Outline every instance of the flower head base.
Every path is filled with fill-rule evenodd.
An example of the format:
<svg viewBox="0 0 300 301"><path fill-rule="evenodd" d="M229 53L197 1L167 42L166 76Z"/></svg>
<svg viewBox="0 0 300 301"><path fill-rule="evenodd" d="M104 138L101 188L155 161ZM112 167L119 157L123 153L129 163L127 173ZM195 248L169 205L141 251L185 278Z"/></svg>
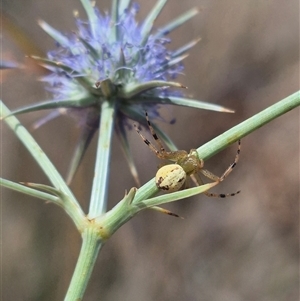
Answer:
<svg viewBox="0 0 300 301"><path fill-rule="evenodd" d="M47 59L32 56L51 73L42 79L47 83L47 88L53 95L53 99L39 104L17 110L14 114L44 109L56 108L64 108L62 112L66 112L75 117L83 130L80 139L80 150L76 150L77 154L76 163L71 163L77 168L85 149L98 127L101 111L100 106L106 101L111 102L115 108L115 123L118 134L122 136L123 146L126 147L126 132L123 127L128 123L128 118L145 125L144 112L146 109L151 118L155 118L158 114L157 108L159 104L172 104L219 111L232 112L220 106L194 100L183 98L182 90L176 90L172 88L186 88L180 84L173 81L183 70L182 60L187 56L186 52L197 43L199 39L191 41L179 49L172 51L165 47L171 42L165 36L197 14L197 10L193 9L187 12L160 29L153 31L153 23L168 0L159 0L142 24L137 23L135 18L140 6L136 4L130 5L130 1L126 0L112 1L112 13L103 15L93 6L89 0L81 0L88 17L88 21L82 21L76 17L77 31L69 35L62 34L43 21L39 22L40 26L52 37L56 40L58 46L56 50L50 51Z"/></svg>

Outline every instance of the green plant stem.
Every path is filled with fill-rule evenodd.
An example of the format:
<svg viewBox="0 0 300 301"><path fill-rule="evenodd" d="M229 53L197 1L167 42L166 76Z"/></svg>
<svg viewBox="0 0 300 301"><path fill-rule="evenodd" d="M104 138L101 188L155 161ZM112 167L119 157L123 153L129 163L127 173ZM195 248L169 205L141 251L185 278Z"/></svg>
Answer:
<svg viewBox="0 0 300 301"><path fill-rule="evenodd" d="M55 167L31 135L15 116L11 116L4 119L6 123L13 131L18 138L32 155L32 156L39 165L58 192L60 192L61 197L56 200L49 195L49 200L53 200L55 204L61 206L72 219L79 231L81 231L85 224L85 215L79 203ZM14 190L43 199L46 195L32 189L26 187L26 186L11 182L7 180L2 180L0 184ZM4 117L11 114L10 110L0 101L0 116Z"/></svg>
<svg viewBox="0 0 300 301"><path fill-rule="evenodd" d="M57 170L49 159L34 139L26 129L19 121L15 116L10 116L5 119L6 124L10 127L15 134L27 149L32 156L39 165L52 184L59 190L69 196L70 201L79 206L79 204L71 191ZM0 114L1 118L11 114L11 112L0 100Z"/></svg>
<svg viewBox="0 0 300 301"><path fill-rule="evenodd" d="M59 202L59 198L56 196L28 187L25 186L5 179L0 178L0 185L3 187L5 187L18 192L25 194L50 202L58 204Z"/></svg>
<svg viewBox="0 0 300 301"><path fill-rule="evenodd" d="M293 94L278 102L253 116L220 135L203 145L197 149L198 154L201 159L206 160L213 156L233 143L273 120L274 119L286 113L300 105L300 91L298 91Z"/></svg>
<svg viewBox="0 0 300 301"><path fill-rule="evenodd" d="M76 266L72 279L67 292L66 296L64 300L69 301L82 300L85 291L93 270L98 254L104 243L100 238L98 231L96 227L88 227L82 234L82 245Z"/></svg>
<svg viewBox="0 0 300 301"><path fill-rule="evenodd" d="M101 111L101 115L100 126L97 151L97 156L95 166L95 171L90 204L89 213L89 218L91 219L95 217L100 215L106 211L107 203L107 194L109 178L109 170L111 151L111 145L113 133L114 125L115 104L111 101L106 101L102 104Z"/></svg>

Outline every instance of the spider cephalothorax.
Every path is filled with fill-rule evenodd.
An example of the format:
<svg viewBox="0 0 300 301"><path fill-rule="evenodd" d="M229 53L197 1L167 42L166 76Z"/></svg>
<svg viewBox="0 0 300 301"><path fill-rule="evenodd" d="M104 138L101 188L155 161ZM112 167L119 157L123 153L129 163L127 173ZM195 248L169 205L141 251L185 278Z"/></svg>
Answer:
<svg viewBox="0 0 300 301"><path fill-rule="evenodd" d="M240 153L240 140L238 140L238 148L234 162L227 168L220 178L204 168L204 161L199 157L196 149L192 149L189 153L184 150L170 151L166 151L161 141L156 134L149 120L147 112L145 114L150 131L157 144L158 149L147 139L142 135L136 126L135 127L137 132L149 148L155 153L158 158L175 162L172 164L168 164L162 167L157 171L156 178L156 184L159 189L169 192L175 192L182 188L186 182L187 176L191 176L198 185L202 185L203 181L198 174L198 172L202 173L206 177L216 182L222 182L232 171L238 161ZM241 191L228 194L224 194L204 193L208 196L213 197L222 197L233 196Z"/></svg>

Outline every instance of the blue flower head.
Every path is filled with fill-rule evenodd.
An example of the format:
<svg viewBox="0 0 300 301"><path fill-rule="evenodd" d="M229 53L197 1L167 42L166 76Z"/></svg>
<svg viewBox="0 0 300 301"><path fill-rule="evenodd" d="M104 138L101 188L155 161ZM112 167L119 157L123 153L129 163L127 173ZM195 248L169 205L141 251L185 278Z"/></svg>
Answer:
<svg viewBox="0 0 300 301"><path fill-rule="evenodd" d="M174 53L165 47L170 41L164 37L167 32L161 31L149 36L147 25L141 25L136 22L135 17L140 7L136 3L120 11L117 20L113 20L109 14L101 15L97 8L93 8L93 23L76 19L78 31L68 36L61 35L44 22L40 21L41 27L57 40L58 48L48 53L48 61L41 60L52 73L44 78L48 85L48 90L52 92L55 100L63 101L63 106L72 107L77 103L80 108L100 105L102 98L113 97L118 103L120 112L130 117L125 107L133 103L147 109L152 98L174 96L182 94L169 88L173 86L182 87L178 83L166 82L170 79L174 80L183 69L182 60L182 53ZM159 99L153 99L154 103L159 103ZM147 99L140 99L141 95ZM156 107L151 103L151 108Z"/></svg>
<svg viewBox="0 0 300 301"><path fill-rule="evenodd" d="M51 72L43 79L46 83L48 91L52 93L54 99L15 111L14 114L37 110L54 108L58 110L51 114L51 118L63 112L75 117L79 124L82 131L75 161L72 163L74 167L69 178L73 176L85 150L98 127L101 114L101 103L108 100L114 103L116 109L115 118L115 127L122 141L126 141L126 132L124 128L130 119L137 121L141 124L145 124L144 111L147 110L151 118L158 116L158 104L165 104L180 105L220 111L227 111L223 107L194 100L183 98L183 85L173 81L184 71L182 61L187 55L187 51L197 43L198 38L175 50L169 50L170 40L168 34L197 14L197 10L193 9L185 13L161 28L154 30L153 23L168 0L159 0L144 21L140 25L135 18L139 10L139 4L131 4L129 0L112 1L111 15L107 14L101 14L98 9L93 6L89 0L81 0L88 17L88 21L84 21L76 17L77 31L67 35L59 32L43 21L39 21L40 26L57 42L57 49L48 52L48 58L32 57Z"/></svg>

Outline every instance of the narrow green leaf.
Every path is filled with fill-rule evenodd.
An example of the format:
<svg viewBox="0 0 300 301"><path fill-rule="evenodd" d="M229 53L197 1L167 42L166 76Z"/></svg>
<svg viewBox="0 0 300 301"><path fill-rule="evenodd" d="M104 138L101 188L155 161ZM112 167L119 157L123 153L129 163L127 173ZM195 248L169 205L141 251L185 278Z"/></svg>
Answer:
<svg viewBox="0 0 300 301"><path fill-rule="evenodd" d="M78 99L74 100L70 99L62 100L49 100L24 107L12 111L10 115L4 117L3 119L4 119L12 115L16 115L26 113L42 110L53 109L64 108L68 108L85 107L93 105L96 103L96 99L89 97L91 98Z"/></svg>
<svg viewBox="0 0 300 301"><path fill-rule="evenodd" d="M66 184L61 176L43 151L30 134L23 126L18 120L15 116L11 116L5 119L6 124L10 127L15 134L27 149L36 161L54 186L70 197L71 201L75 204L79 204L69 188ZM1 106L0 113L2 117L9 115L11 113L8 108L4 105L2 100L0 104Z"/></svg>
<svg viewBox="0 0 300 301"><path fill-rule="evenodd" d="M21 183L21 184L27 187L42 191L56 196L61 199L63 198L63 193L59 190L51 186L43 184L38 183L22 182Z"/></svg>
<svg viewBox="0 0 300 301"><path fill-rule="evenodd" d="M137 206L142 205L148 208L155 206L172 202L182 199L190 197L204 192L219 184L218 182L212 182L214 183L210 183L195 187L167 194L165 194L152 198L147 199L143 201L136 203L138 202L133 201L133 204Z"/></svg>
<svg viewBox="0 0 300 301"><path fill-rule="evenodd" d="M72 78L78 82L80 84L87 90L93 94L96 95L101 95L101 90L95 89L93 85L95 84L90 82L89 77L83 76L85 75L80 74L75 70L68 66L56 61L54 61L36 56L28 56L31 58L39 62L41 66L48 66L58 68L70 74L72 74Z"/></svg>
<svg viewBox="0 0 300 301"><path fill-rule="evenodd" d="M184 54L196 45L201 39L202 38L197 38L199 39L195 39L188 43L184 45L172 53L172 58L176 58Z"/></svg>
<svg viewBox="0 0 300 301"><path fill-rule="evenodd" d="M170 104L189 107L195 108L208 110L222 112L230 113L234 113L234 111L225 107L216 104L212 104L207 102L205 102L198 100L186 98L176 97L171 97L167 98L163 99L161 103L166 104Z"/></svg>
<svg viewBox="0 0 300 301"><path fill-rule="evenodd" d="M90 0L80 0L85 10L89 20L89 24L91 31L92 34L95 39L97 36L97 16L95 12L95 10Z"/></svg>
<svg viewBox="0 0 300 301"><path fill-rule="evenodd" d="M87 149L95 133L98 129L99 128L86 126L81 130L81 133L74 151L71 160L67 174L66 179L67 184L70 185L82 160Z"/></svg>
<svg viewBox="0 0 300 301"><path fill-rule="evenodd" d="M189 56L187 55L189 54L184 54L186 55L183 55L175 57L169 61L165 64L164 64L158 69L153 73L157 74L161 72L164 72L165 71L176 64L180 63L182 61Z"/></svg>
<svg viewBox="0 0 300 301"><path fill-rule="evenodd" d="M69 47L70 45L68 38L63 35L58 31L51 26L49 24L42 20L38 20L38 23L41 28L50 36L63 47L67 47L72 50L72 47Z"/></svg>
<svg viewBox="0 0 300 301"><path fill-rule="evenodd" d="M201 101L199 100L192 99L180 97L170 97L166 98L158 97L136 96L138 97L133 98L127 101L130 103L153 104L165 104L182 106L200 109L215 111L220 112L230 113L234 113L234 111L225 107L219 105Z"/></svg>
<svg viewBox="0 0 300 301"><path fill-rule="evenodd" d="M159 29L158 33L153 37L158 38L168 34L180 26L185 23L199 13L198 9L194 8L186 12L167 24L163 27Z"/></svg>
<svg viewBox="0 0 300 301"><path fill-rule="evenodd" d="M132 151L131 153L130 148L127 136L126 131L123 124L122 125L121 121L119 117L117 120L115 129L121 143L122 151L123 149L124 154L129 166L130 171L134 179L137 186L139 187L141 186L137 170L132 156Z"/></svg>
<svg viewBox="0 0 300 301"><path fill-rule="evenodd" d="M158 16L161 12L167 1L168 0L158 0L158 1L148 15L143 24L142 27L141 33L142 39L141 45L145 45L151 32L154 22Z"/></svg>
<svg viewBox="0 0 300 301"><path fill-rule="evenodd" d="M32 124L31 128L34 130L35 130L42 126L48 122L55 119L56 118L62 115L65 112L60 112L63 110L55 110L53 111L52 111L47 115L42 118L39 119Z"/></svg>
<svg viewBox="0 0 300 301"><path fill-rule="evenodd" d="M145 82L144 83L130 84L123 87L119 94L122 98L128 99L132 98L134 96L146 91L149 90L160 87L171 87L182 88L186 88L186 87L176 82L171 82L156 80L153 81Z"/></svg>
<svg viewBox="0 0 300 301"><path fill-rule="evenodd" d="M21 184L1 178L0 179L0 185L9 189L31 196L50 202L57 203L59 203L59 199L58 197L51 194L40 191L37 190Z"/></svg>

